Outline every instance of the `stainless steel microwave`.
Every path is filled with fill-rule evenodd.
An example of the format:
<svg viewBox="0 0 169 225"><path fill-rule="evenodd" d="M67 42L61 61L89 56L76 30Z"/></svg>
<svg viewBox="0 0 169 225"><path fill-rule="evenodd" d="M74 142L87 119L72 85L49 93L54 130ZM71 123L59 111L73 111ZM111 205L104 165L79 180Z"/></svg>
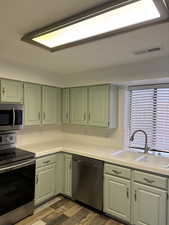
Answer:
<svg viewBox="0 0 169 225"><path fill-rule="evenodd" d="M23 126L23 112L24 108L22 104L0 104L0 131L10 130L14 130L21 129Z"/></svg>

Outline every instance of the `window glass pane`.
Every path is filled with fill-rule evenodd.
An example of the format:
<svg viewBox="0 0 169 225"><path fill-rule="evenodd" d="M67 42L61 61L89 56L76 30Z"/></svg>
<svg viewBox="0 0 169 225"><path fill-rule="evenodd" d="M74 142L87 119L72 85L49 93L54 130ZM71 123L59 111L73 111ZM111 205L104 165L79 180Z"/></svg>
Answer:
<svg viewBox="0 0 169 225"><path fill-rule="evenodd" d="M151 88L153 89L134 90L130 90L129 109L129 138L135 130L141 129L145 131L148 135L148 146L156 150L165 151L169 152L169 88ZM138 132L135 137L134 141L128 143L132 147L144 147L145 142L144 135Z"/></svg>
<svg viewBox="0 0 169 225"><path fill-rule="evenodd" d="M155 145L154 148L160 150L169 150L169 88L160 88L162 89L157 89L157 96L156 115L156 136L154 136L155 141Z"/></svg>
<svg viewBox="0 0 169 225"><path fill-rule="evenodd" d="M150 147L152 144L152 135L153 129L152 131L153 123L153 105L154 89L146 89L144 90L137 90L131 91L130 96L131 94L130 101L130 115L129 132L130 136L135 130L141 129L145 131L148 135L148 143ZM131 144L130 142L130 146L144 147L145 139L144 135L140 133L136 134L134 141Z"/></svg>

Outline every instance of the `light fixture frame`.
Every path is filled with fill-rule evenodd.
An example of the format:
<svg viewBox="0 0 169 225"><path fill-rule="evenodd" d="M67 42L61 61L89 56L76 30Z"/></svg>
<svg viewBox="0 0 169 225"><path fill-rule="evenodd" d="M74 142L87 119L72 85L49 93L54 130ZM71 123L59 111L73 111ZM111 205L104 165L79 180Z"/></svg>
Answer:
<svg viewBox="0 0 169 225"><path fill-rule="evenodd" d="M70 17L68 17L55 23L49 25L24 35L21 39L23 41L33 45L47 50L51 52L54 52L59 50L64 49L83 44L101 39L109 37L123 33L125 33L138 29L152 25L159 24L166 22L169 22L169 7L168 3L164 0L153 0L154 3L158 9L161 15L161 17L159 18L144 22L143 22L129 26L105 33L97 35L87 38L76 41L51 48L37 42L32 39L40 36L60 29L76 23L93 17L109 11L113 9L116 9L134 2L140 1L142 0L115 0L115 1L107 3L101 5L87 10L79 13Z"/></svg>

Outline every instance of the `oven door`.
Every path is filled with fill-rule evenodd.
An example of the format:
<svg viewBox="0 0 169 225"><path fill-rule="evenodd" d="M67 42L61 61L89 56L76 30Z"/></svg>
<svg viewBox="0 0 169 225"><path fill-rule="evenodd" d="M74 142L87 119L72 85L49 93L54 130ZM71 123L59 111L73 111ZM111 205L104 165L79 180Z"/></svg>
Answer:
<svg viewBox="0 0 169 225"><path fill-rule="evenodd" d="M5 167L7 168L0 168L0 217L5 214L22 206L34 200L35 179L35 160L29 160L16 165Z"/></svg>

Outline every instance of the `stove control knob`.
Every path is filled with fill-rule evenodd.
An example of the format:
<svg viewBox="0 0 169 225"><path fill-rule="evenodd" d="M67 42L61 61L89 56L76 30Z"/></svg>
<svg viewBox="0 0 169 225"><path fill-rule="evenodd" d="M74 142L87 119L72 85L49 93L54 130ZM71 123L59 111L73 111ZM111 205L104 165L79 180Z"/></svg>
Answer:
<svg viewBox="0 0 169 225"><path fill-rule="evenodd" d="M14 142L14 137L12 136L7 136L6 138L6 142L9 143L9 144Z"/></svg>

